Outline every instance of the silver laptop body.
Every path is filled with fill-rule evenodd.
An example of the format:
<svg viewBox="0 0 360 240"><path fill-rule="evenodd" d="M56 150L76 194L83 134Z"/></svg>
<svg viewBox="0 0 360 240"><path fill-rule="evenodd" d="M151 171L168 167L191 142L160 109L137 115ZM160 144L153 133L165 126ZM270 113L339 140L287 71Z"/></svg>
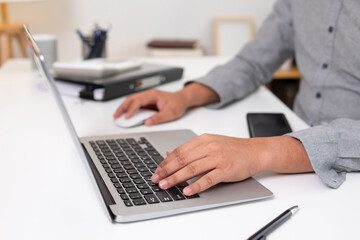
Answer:
<svg viewBox="0 0 360 240"><path fill-rule="evenodd" d="M262 199L272 197L272 193L254 179L250 178L244 181L235 183L222 183L213 187L193 198L187 198L178 194L182 190L182 186L177 186L175 192L161 191L168 197L160 196L156 190L157 186L148 181L150 176L143 177L140 170L144 170L148 175L153 172L155 167L166 155L166 151L172 150L197 136L190 130L181 130L137 133L135 134L98 136L79 138L71 121L51 74L46 66L44 57L29 31L24 24L30 49L33 51L36 64L41 74L45 78L58 106L73 140L80 157L92 173L103 198L112 221L117 222L131 222L184 213ZM133 159L125 160L126 164L119 167L116 161L120 162L118 155L123 156L123 146L131 152L136 149L142 154L135 154L141 162L133 163ZM124 183L120 181L124 175L121 174L127 174L130 181ZM151 195L144 195L145 189L152 190ZM135 184L142 181L138 176L142 176L144 184ZM152 164L145 163L149 156ZM196 179L188 180L188 184L193 183ZM140 171L139 174L134 174L134 169ZM136 164L140 164L140 169L135 168ZM115 169L124 169L122 173ZM125 188L132 184L132 188ZM141 149L150 149L148 152ZM130 139L134 145L129 144ZM130 145L131 150L126 145ZM103 148L107 151L102 152Z"/></svg>

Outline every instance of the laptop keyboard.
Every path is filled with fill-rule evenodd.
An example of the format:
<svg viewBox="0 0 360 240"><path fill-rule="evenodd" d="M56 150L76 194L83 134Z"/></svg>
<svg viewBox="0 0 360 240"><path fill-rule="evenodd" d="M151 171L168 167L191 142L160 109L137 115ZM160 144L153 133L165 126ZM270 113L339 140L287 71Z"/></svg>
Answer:
<svg viewBox="0 0 360 240"><path fill-rule="evenodd" d="M151 204L158 204L162 202L167 202L178 201L200 197L196 194L187 198L181 191L189 184L184 182L167 190L160 189L159 186L151 181L151 177L155 171L158 165L157 163L163 160L162 156L158 152L143 136L138 141L133 138L119 139L112 139L93 141L89 142L91 146L120 196L124 203L127 207Z"/></svg>

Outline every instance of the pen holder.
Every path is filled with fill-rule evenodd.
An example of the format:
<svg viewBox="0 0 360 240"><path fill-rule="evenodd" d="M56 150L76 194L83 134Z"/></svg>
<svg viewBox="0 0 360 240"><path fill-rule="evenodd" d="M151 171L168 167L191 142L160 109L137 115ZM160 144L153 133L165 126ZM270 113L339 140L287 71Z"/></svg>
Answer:
<svg viewBox="0 0 360 240"><path fill-rule="evenodd" d="M103 37L101 38L97 41L95 41L93 37L89 36L86 36L82 41L82 55L84 60L88 59L99 58L106 58L106 37Z"/></svg>

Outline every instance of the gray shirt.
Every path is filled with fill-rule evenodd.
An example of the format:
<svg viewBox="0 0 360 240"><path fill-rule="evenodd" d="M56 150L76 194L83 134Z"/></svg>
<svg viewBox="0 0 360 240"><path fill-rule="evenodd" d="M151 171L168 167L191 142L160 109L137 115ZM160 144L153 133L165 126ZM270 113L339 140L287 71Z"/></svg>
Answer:
<svg viewBox="0 0 360 240"><path fill-rule="evenodd" d="M291 56L295 56L298 67L302 74L300 89L294 104L294 111L313 128L289 134L303 143L315 171L327 186L338 188L345 179L346 172L360 171L360 24L360 0L278 0L271 14L266 20L253 41L246 45L240 53L232 60L225 65L216 67L205 76L195 81L208 86L217 92L220 97L220 102L209 106L216 108L223 106L235 100L242 99L254 91L261 85L271 80L273 74L284 61Z"/></svg>

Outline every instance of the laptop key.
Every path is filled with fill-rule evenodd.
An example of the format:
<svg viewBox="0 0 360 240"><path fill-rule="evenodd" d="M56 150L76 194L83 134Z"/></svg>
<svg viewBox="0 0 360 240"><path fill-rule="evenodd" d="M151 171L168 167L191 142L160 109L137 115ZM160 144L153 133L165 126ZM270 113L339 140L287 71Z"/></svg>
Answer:
<svg viewBox="0 0 360 240"><path fill-rule="evenodd" d="M186 199L185 198L183 195L177 188L173 187L167 190L168 192L175 201L182 200Z"/></svg>
<svg viewBox="0 0 360 240"><path fill-rule="evenodd" d="M131 175L134 174L138 174L138 171L135 169L131 169L133 170L128 170L127 173Z"/></svg>
<svg viewBox="0 0 360 240"><path fill-rule="evenodd" d="M113 172L118 173L125 173L125 170L122 168L118 168L113 170L115 171Z"/></svg>
<svg viewBox="0 0 360 240"><path fill-rule="evenodd" d="M151 177L153 174L149 171L145 172L143 172L140 174L144 177Z"/></svg>
<svg viewBox="0 0 360 240"><path fill-rule="evenodd" d="M108 168L110 166L107 164L102 164L103 168Z"/></svg>
<svg viewBox="0 0 360 240"><path fill-rule="evenodd" d="M154 160L158 163L156 164L159 164L165 159L161 156L159 155L157 156L152 156L153 160Z"/></svg>
<svg viewBox="0 0 360 240"><path fill-rule="evenodd" d="M142 178L139 174L133 174L129 176L131 177L129 178L133 179L137 179Z"/></svg>
<svg viewBox="0 0 360 240"><path fill-rule="evenodd" d="M130 194L131 193L138 193L138 190L135 188L130 188L126 189L126 192Z"/></svg>
<svg viewBox="0 0 360 240"><path fill-rule="evenodd" d="M146 195L144 196L146 200L149 204L159 203L159 201L154 194L150 194L152 195Z"/></svg>
<svg viewBox="0 0 360 240"><path fill-rule="evenodd" d="M126 178L127 176L127 174L125 173L119 173L115 175L119 178Z"/></svg>
<svg viewBox="0 0 360 240"><path fill-rule="evenodd" d="M116 143L117 141L120 145L121 144L125 143L125 139L116 139Z"/></svg>
<svg viewBox="0 0 360 240"><path fill-rule="evenodd" d="M131 182L131 179L127 178L121 178L119 179L121 183L127 183Z"/></svg>
<svg viewBox="0 0 360 240"><path fill-rule="evenodd" d="M141 184L145 183L143 179L136 179L132 181L136 184Z"/></svg>
<svg viewBox="0 0 360 240"><path fill-rule="evenodd" d="M142 163L136 163L135 166L137 168L145 167L146 166Z"/></svg>
<svg viewBox="0 0 360 240"><path fill-rule="evenodd" d="M119 156L118 159L120 161L126 161L129 159L125 156Z"/></svg>
<svg viewBox="0 0 360 240"><path fill-rule="evenodd" d="M151 181L152 181L151 178L151 176L148 176L144 177L144 180L148 182Z"/></svg>
<svg viewBox="0 0 360 240"><path fill-rule="evenodd" d="M118 188L117 190L119 194L125 194L125 190L122 188Z"/></svg>
<svg viewBox="0 0 360 240"><path fill-rule="evenodd" d="M164 191L161 189L160 188L158 185L153 185L155 186L152 186L152 190L155 192Z"/></svg>
<svg viewBox="0 0 360 240"><path fill-rule="evenodd" d="M145 205L146 203L144 199L142 198L138 198L140 199L134 199L133 201L134 205Z"/></svg>
<svg viewBox="0 0 360 240"><path fill-rule="evenodd" d="M133 205L130 200L126 200L125 199L124 204L128 207L134 206Z"/></svg>
<svg viewBox="0 0 360 240"><path fill-rule="evenodd" d="M131 159L131 162L135 164L142 163L142 161L138 158L136 159Z"/></svg>
<svg viewBox="0 0 360 240"><path fill-rule="evenodd" d="M148 151L148 154L151 156L159 156L160 154L156 151Z"/></svg>
<svg viewBox="0 0 360 240"><path fill-rule="evenodd" d="M111 167L112 168L114 169L121 168L121 165L119 164L112 164Z"/></svg>
<svg viewBox="0 0 360 240"><path fill-rule="evenodd" d="M123 200L129 200L128 196L125 194L120 194L120 196L122 199Z"/></svg>
<svg viewBox="0 0 360 240"><path fill-rule="evenodd" d="M139 184L137 185L138 189L144 189L148 188L147 184L143 183L144 184Z"/></svg>
<svg viewBox="0 0 360 240"><path fill-rule="evenodd" d="M184 188L189 185L187 182L181 182L183 183L179 183L177 186L181 188Z"/></svg>
<svg viewBox="0 0 360 240"><path fill-rule="evenodd" d="M138 168L139 173L140 172L144 172L149 170L145 167L140 167L142 168Z"/></svg>
<svg viewBox="0 0 360 240"><path fill-rule="evenodd" d="M149 181L147 182L149 186L156 186L157 184L151 181Z"/></svg>
<svg viewBox="0 0 360 240"><path fill-rule="evenodd" d="M151 159L148 155L144 155L139 157L143 160L151 160ZM145 163L146 163L146 162L145 161Z"/></svg>
<svg viewBox="0 0 360 240"><path fill-rule="evenodd" d="M123 186L125 188L135 188L134 184L130 183L124 183Z"/></svg>
<svg viewBox="0 0 360 240"><path fill-rule="evenodd" d="M142 198L141 194L137 192L138 193L133 193L129 194L129 197L132 199L137 199Z"/></svg>
<svg viewBox="0 0 360 240"><path fill-rule="evenodd" d="M133 164L129 161L121 161L121 164L124 166L131 165Z"/></svg>
<svg viewBox="0 0 360 240"><path fill-rule="evenodd" d="M131 145L138 145L134 138L127 138L126 141Z"/></svg>
<svg viewBox="0 0 360 240"><path fill-rule="evenodd" d="M201 197L197 194L193 194L195 195L187 196L185 197L188 199L192 199Z"/></svg>
<svg viewBox="0 0 360 240"><path fill-rule="evenodd" d="M148 188L144 188L146 189L141 189L140 191L143 195L147 195L152 194L154 193Z"/></svg>
<svg viewBox="0 0 360 240"><path fill-rule="evenodd" d="M135 169L133 165L128 165L123 167L126 169L124 170L128 170Z"/></svg>
<svg viewBox="0 0 360 240"><path fill-rule="evenodd" d="M147 143L147 139L144 137L140 137L139 144L143 144Z"/></svg>
<svg viewBox="0 0 360 240"><path fill-rule="evenodd" d="M157 197L159 198L161 202L169 202L173 200L171 198L166 191L159 191L161 192L156 192Z"/></svg>
<svg viewBox="0 0 360 240"><path fill-rule="evenodd" d="M157 165L155 164L148 164L147 166L151 169L156 169L157 167Z"/></svg>
<svg viewBox="0 0 360 240"><path fill-rule="evenodd" d="M117 159L113 156L105 156L106 160L115 160Z"/></svg>

